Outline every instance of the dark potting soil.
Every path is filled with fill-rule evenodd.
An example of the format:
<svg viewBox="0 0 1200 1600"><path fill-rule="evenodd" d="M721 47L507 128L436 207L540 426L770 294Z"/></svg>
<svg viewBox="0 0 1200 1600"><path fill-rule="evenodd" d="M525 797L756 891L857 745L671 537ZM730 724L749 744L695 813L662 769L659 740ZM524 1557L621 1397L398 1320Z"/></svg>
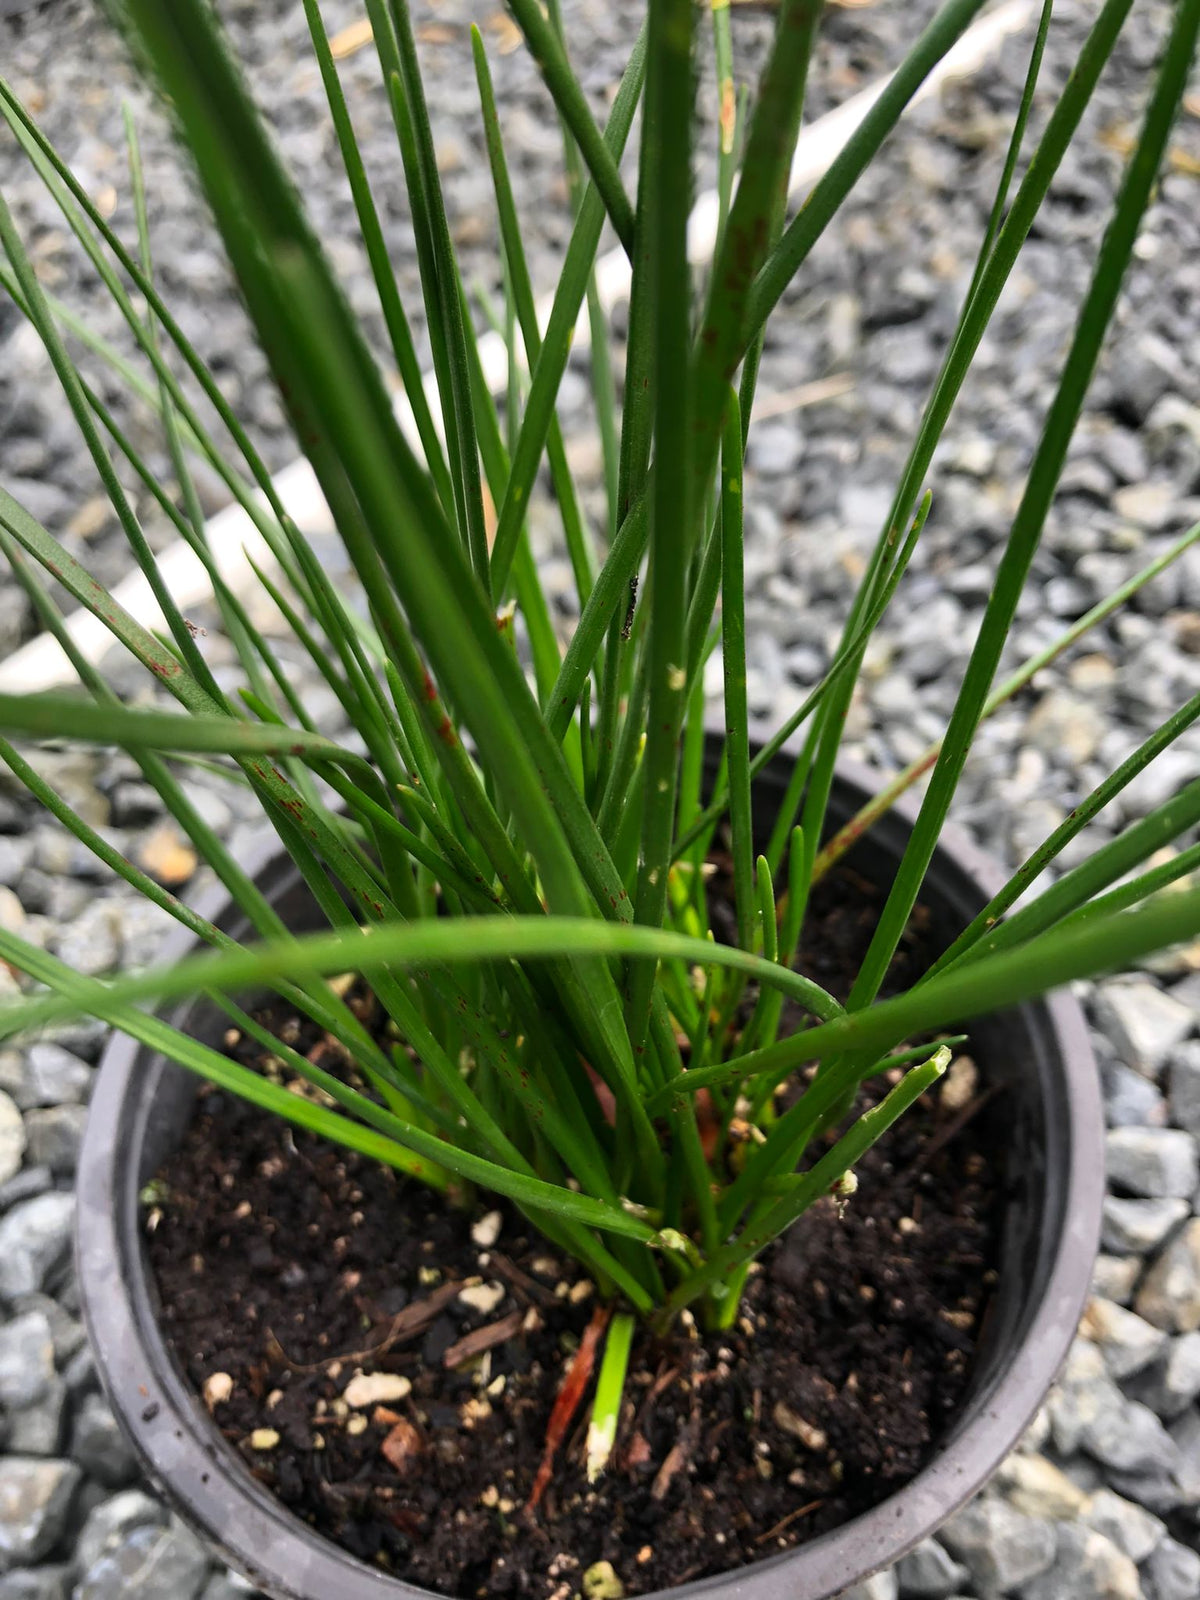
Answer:
<svg viewBox="0 0 1200 1600"><path fill-rule="evenodd" d="M582 1458L590 1392L574 1417L539 1505L527 1508L556 1393L595 1309L591 1283L505 1205L467 1216L387 1169L285 1127L217 1091L202 1092L184 1145L162 1170L146 1233L169 1343L221 1430L252 1472L296 1514L355 1555L413 1583L450 1595L610 1600L725 1571L804 1541L868 1509L909 1480L929 1457L962 1398L991 1290L1003 1186L1001 1117L985 1090L935 1094L902 1119L856 1169L860 1188L846 1205L824 1200L766 1254L747 1286L736 1327L714 1335L685 1324L663 1339L637 1335L612 1467L590 1487ZM831 988L843 986L874 924L873 895L846 877L817 902L801 967ZM908 982L928 957L911 936L899 958ZM316 1032L292 1020L289 1042L324 1049ZM256 1047L240 1039L230 1052L252 1061Z"/></svg>

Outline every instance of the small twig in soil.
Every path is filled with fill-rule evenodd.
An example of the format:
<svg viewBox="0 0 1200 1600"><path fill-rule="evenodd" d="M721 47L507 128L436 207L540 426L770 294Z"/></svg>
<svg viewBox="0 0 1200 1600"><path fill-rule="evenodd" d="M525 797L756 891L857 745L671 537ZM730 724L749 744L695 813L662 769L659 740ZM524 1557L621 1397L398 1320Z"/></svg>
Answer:
<svg viewBox="0 0 1200 1600"><path fill-rule="evenodd" d="M443 1365L448 1369L452 1369L506 1341L520 1330L525 1315L520 1309L497 1321L468 1333L449 1346L443 1356Z"/></svg>
<svg viewBox="0 0 1200 1600"><path fill-rule="evenodd" d="M338 1480L318 1479L318 1487L324 1497L344 1504L353 1503L363 1503L370 1499L375 1492L375 1486L365 1483L358 1483L352 1480Z"/></svg>
<svg viewBox="0 0 1200 1600"><path fill-rule="evenodd" d="M489 1267L494 1269L498 1275L506 1279L513 1288L528 1299L546 1307L552 1307L558 1303L556 1297L551 1291L524 1272L499 1250L491 1249L489 1253Z"/></svg>
<svg viewBox="0 0 1200 1600"><path fill-rule="evenodd" d="M635 1419L634 1432L643 1432L650 1412L660 1396L681 1373L679 1366L669 1366L660 1370L644 1399Z"/></svg>
<svg viewBox="0 0 1200 1600"><path fill-rule="evenodd" d="M794 1522L818 1510L824 1503L823 1499L818 1498L792 1511L771 1528L756 1538L755 1542L760 1545L769 1542L782 1533Z"/></svg>
<svg viewBox="0 0 1200 1600"><path fill-rule="evenodd" d="M290 1358L271 1328L266 1330L267 1345L273 1356L293 1371L304 1373L318 1372L336 1363L344 1364L378 1358L398 1343L414 1337L423 1331L447 1303L456 1298L463 1286L459 1281L453 1281L442 1285L427 1297L406 1307L391 1319L385 1337L375 1344L356 1351L333 1355L311 1364L297 1363Z"/></svg>
<svg viewBox="0 0 1200 1600"><path fill-rule="evenodd" d="M594 1368L597 1346L609 1318L609 1307L597 1306L585 1330L554 1403L548 1424L543 1454L526 1509L531 1512L535 1510L551 1479L555 1454L581 1402Z"/></svg>
<svg viewBox="0 0 1200 1600"><path fill-rule="evenodd" d="M657 1503L665 1498L673 1479L691 1456L699 1435L699 1414L694 1410L664 1460L652 1484L650 1497Z"/></svg>
<svg viewBox="0 0 1200 1600"><path fill-rule="evenodd" d="M914 1174L921 1172L935 1156L960 1133L985 1105L989 1103L1000 1090L1001 1085L992 1085L973 1099L944 1127L931 1137L929 1141L911 1164L909 1171Z"/></svg>

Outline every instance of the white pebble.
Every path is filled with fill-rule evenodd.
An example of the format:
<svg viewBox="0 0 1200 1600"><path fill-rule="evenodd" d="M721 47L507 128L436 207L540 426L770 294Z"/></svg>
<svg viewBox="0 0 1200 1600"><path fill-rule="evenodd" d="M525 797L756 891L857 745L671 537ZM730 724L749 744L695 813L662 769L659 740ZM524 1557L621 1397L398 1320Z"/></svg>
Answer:
<svg viewBox="0 0 1200 1600"><path fill-rule="evenodd" d="M484 1315L488 1315L496 1309L504 1299L507 1291L503 1284L494 1282L467 1287L460 1291L458 1298L460 1302Z"/></svg>
<svg viewBox="0 0 1200 1600"><path fill-rule="evenodd" d="M496 1243L502 1230L502 1213L498 1210L492 1210L482 1217L471 1227L471 1238L475 1245L482 1249L491 1249Z"/></svg>
<svg viewBox="0 0 1200 1600"><path fill-rule="evenodd" d="M412 1383L406 1376L382 1372L367 1374L358 1371L343 1391L343 1398L351 1409L357 1410L406 1398L411 1393Z"/></svg>

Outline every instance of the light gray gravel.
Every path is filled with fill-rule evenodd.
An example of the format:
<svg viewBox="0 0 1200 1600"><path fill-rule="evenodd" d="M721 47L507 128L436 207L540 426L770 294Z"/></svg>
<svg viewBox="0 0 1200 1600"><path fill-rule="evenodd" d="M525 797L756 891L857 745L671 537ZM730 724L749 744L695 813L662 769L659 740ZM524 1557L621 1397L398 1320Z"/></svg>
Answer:
<svg viewBox="0 0 1200 1600"><path fill-rule="evenodd" d="M6 1568L39 1560L51 1551L62 1533L82 1476L79 1468L68 1461L32 1459L13 1454L0 1459L0 1566Z"/></svg>
<svg viewBox="0 0 1200 1600"><path fill-rule="evenodd" d="M1108 1060L1101 1069L1105 1095L1106 1120L1111 1127L1164 1127L1168 1118L1166 1097L1156 1085L1120 1061Z"/></svg>
<svg viewBox="0 0 1200 1600"><path fill-rule="evenodd" d="M86 1393L77 1407L70 1442L70 1456L88 1473L89 1477L108 1490L123 1488L138 1475L136 1459L105 1400L99 1394Z"/></svg>
<svg viewBox="0 0 1200 1600"><path fill-rule="evenodd" d="M1188 1216L1191 1208L1185 1199L1126 1199L1110 1195L1104 1202L1102 1229L1102 1242L1105 1248L1116 1251L1129 1251L1140 1256L1153 1251L1159 1246L1178 1223Z"/></svg>
<svg viewBox="0 0 1200 1600"><path fill-rule="evenodd" d="M21 1296L41 1289L56 1278L69 1260L74 1212L74 1196L63 1191L36 1196L13 1207L0 1222L0 1299L11 1302Z"/></svg>
<svg viewBox="0 0 1200 1600"><path fill-rule="evenodd" d="M1132 1068L1150 1078L1156 1077L1173 1051L1193 1030L1195 1019L1194 1007L1143 981L1108 982L1098 989L1095 1006L1097 1019L1115 1046L1121 1059Z"/></svg>
<svg viewBox="0 0 1200 1600"><path fill-rule="evenodd" d="M5 1184L20 1171L27 1143L26 1131L18 1107L8 1095L0 1091L0 1184Z"/></svg>
<svg viewBox="0 0 1200 1600"><path fill-rule="evenodd" d="M1149 1269L1135 1300L1137 1311L1155 1325L1180 1334L1193 1332L1200 1327L1200 1217L1187 1222Z"/></svg>
<svg viewBox="0 0 1200 1600"><path fill-rule="evenodd" d="M980 1501L853 1599L1171 1600L1200 1593L1200 1202L1195 1145L1200 1133L1200 946L1087 993L1107 1101L1111 1183L1094 1299L1063 1376L1025 1442ZM747 476L749 691L759 716L781 717L828 665L854 576L886 512L890 490L969 277L1025 64L1016 41L979 78L954 85L910 120L807 265L765 347L760 395L776 411L757 427ZM0 1463L0 1600L238 1600L246 1588L217 1569L138 1481L83 1346L69 1259L73 1157L103 1030L89 1023L0 1055L0 1383L9 1434ZM849 752L888 769L912 760L944 724L1021 488L1077 302L1169 8L1146 0L1118 51L961 398L935 465L933 513L899 601L874 644L848 721ZM1040 649L1200 514L1200 292L1199 117L1185 117L1022 604L1008 665ZM956 816L996 856L1015 863L1200 682L1200 552L1194 551L988 723L963 775ZM119 97L131 93L143 139L159 273L182 320L274 469L295 453L183 167L91 5L61 0L0 28L4 66L126 239L132 221L120 147ZM152 959L164 926L0 783L0 921L93 973ZM0 308L0 472L106 583L130 566L41 355ZM294 0L225 0L223 7L288 156L303 172L315 219L379 348L383 337L313 71L302 56L303 16ZM452 223L468 276L493 292L495 235L464 43L471 6L444 0L418 9ZM524 52L502 53L503 22L483 10L537 288L547 287L568 226L557 133ZM38 757L72 802L135 859L161 824L157 805L128 758L67 750ZM833 9L813 80L815 112L854 91L894 60L915 8L881 0L861 9ZM0 175L45 281L125 350L129 340L7 142L0 142ZM1164 800L1196 773L1200 734L1195 726L1066 853L1064 864ZM572 0L589 90L600 104L628 43L628 9ZM1039 133L1095 11L1087 0L1059 0L1031 130ZM574 357L561 412L591 517L603 504L582 356ZM373 172L396 158L369 51L343 67ZM255 834L253 806L196 778L195 797L213 826L242 846ZM384 228L404 286L415 306L414 258L398 184L383 184ZM0 583L0 657L31 630L23 596ZM153 428L106 386L139 447L164 474L167 459ZM540 505L531 528L547 573L564 573L553 517ZM761 53L767 20L743 11L733 21L741 61ZM816 404L788 405L799 386L844 374L844 392ZM332 32L357 15L355 0L333 0L323 9ZM205 646L218 673L230 673L228 646L211 630ZM216 484L200 475L206 510L221 504ZM574 603L564 591L557 608L569 627Z"/></svg>
<svg viewBox="0 0 1200 1600"><path fill-rule="evenodd" d="M1164 1351L1131 1387L1131 1392L1169 1422L1186 1412L1200 1393L1200 1332L1192 1330L1170 1341Z"/></svg>
<svg viewBox="0 0 1200 1600"><path fill-rule="evenodd" d="M1195 1139L1182 1130L1147 1126L1125 1126L1112 1129L1107 1136L1106 1153L1109 1178L1114 1186L1125 1189L1135 1196L1155 1199L1190 1198L1196 1188L1200 1170Z"/></svg>
<svg viewBox="0 0 1200 1600"><path fill-rule="evenodd" d="M89 1570L105 1555L116 1549L130 1534L143 1527L163 1528L168 1520L168 1513L158 1501L140 1490L132 1489L99 1500L94 1504L82 1526L75 1552L80 1569Z"/></svg>
<svg viewBox="0 0 1200 1600"><path fill-rule="evenodd" d="M1084 1332L1099 1348L1109 1375L1119 1382L1142 1372L1167 1352L1168 1337L1164 1332L1137 1314L1097 1295L1085 1315Z"/></svg>
<svg viewBox="0 0 1200 1600"><path fill-rule="evenodd" d="M1106 1489L1099 1489L1091 1498L1083 1520L1092 1528L1102 1534L1136 1564L1142 1564L1166 1537L1166 1525L1132 1501L1126 1500Z"/></svg>
<svg viewBox="0 0 1200 1600"><path fill-rule="evenodd" d="M899 1594L898 1581L894 1572L888 1571L876 1575L844 1592L841 1600L896 1600Z"/></svg>
<svg viewBox="0 0 1200 1600"><path fill-rule="evenodd" d="M951 1518L940 1534L940 1542L966 1567L978 1592L984 1596L1003 1594L1031 1581L1053 1566L1057 1547L1056 1531L1049 1521L1020 1513L998 1497L981 1497Z"/></svg>
<svg viewBox="0 0 1200 1600"><path fill-rule="evenodd" d="M128 98L138 122L159 280L183 326L274 470L295 454L277 401L232 292L222 257L195 199L193 182L152 99L132 75L98 8L84 0L55 0L53 9L1 24L5 72L103 212L128 240L133 226L120 103ZM431 118L451 229L469 289L498 296L497 234L468 36L470 22L480 23L490 57L536 287L549 287L569 233L569 209L553 107L526 52L515 49L500 1L480 8L462 0L422 0L411 8L429 87ZM314 221L378 350L385 349L384 329L311 50L303 9L295 0L225 0L219 7L285 155L301 175ZM129 565L125 547L36 341L17 331L8 338L0 374L0 424L6 431L5 471L8 487L107 583ZM91 271L10 140L0 141L0 179L46 286L75 306L87 304L91 326L127 355L135 347L116 309L98 292ZM361 48L342 62L343 83L368 171L375 180L384 235L409 308L421 305L416 256L401 185L393 179L399 156L374 52ZM895 63L909 26L934 8L929 0L902 9L890 1L875 16L835 10L826 33L809 106L817 112ZM631 43L630 12L588 0L568 0L563 12L580 45L577 55L585 85L602 115ZM156 432L108 381L103 390L159 472L169 478L169 461ZM0 656L32 627L22 592L0 590ZM770 19L751 7L734 20L740 56L748 64L762 59ZM332 38L361 16L360 0L327 0L321 10ZM153 542L170 534L131 479L130 485ZM197 485L207 511L222 503L219 483L202 471ZM427 357L421 317L413 317L419 353ZM704 104L711 124L715 94L706 82ZM0 308L0 343L14 319Z"/></svg>
<svg viewBox="0 0 1200 1600"><path fill-rule="evenodd" d="M898 1584L904 1594L919 1600L941 1600L957 1591L961 1592L970 1575L967 1568L953 1559L943 1545L932 1539L926 1539L898 1563L896 1569Z"/></svg>
<svg viewBox="0 0 1200 1600"><path fill-rule="evenodd" d="M1152 1600L1189 1600L1200 1592L1200 1554L1173 1539L1166 1539L1159 1544L1147 1563L1147 1592Z"/></svg>
<svg viewBox="0 0 1200 1600"><path fill-rule="evenodd" d="M210 1574L210 1558L200 1541L175 1518L165 1527L142 1525L133 1529L125 1539L101 1555L85 1569L74 1591L74 1600L158 1600L169 1595L174 1600L195 1600Z"/></svg>
<svg viewBox="0 0 1200 1600"><path fill-rule="evenodd" d="M1137 1567L1114 1543L1095 1530L1073 1523L1063 1523L1057 1530L1056 1552L1054 1564L1032 1581L1020 1587L1022 1600L1139 1600L1141 1589Z"/></svg>

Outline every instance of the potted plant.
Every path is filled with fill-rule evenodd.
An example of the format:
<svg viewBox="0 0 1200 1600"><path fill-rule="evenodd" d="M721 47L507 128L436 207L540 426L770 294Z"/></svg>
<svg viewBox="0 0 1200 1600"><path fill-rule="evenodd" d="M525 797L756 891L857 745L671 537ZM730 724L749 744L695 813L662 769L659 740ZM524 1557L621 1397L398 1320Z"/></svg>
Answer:
<svg viewBox="0 0 1200 1600"><path fill-rule="evenodd" d="M1011 878L995 877L944 831L956 784L980 720L1111 605L996 688L996 671L1160 164L1200 31L1200 0L1180 1L944 739L883 796L835 769L846 710L870 637L896 596L930 508L923 486L949 410L1131 5L1106 0L1020 182L1011 191L1051 7L1044 7L992 225L908 463L827 675L770 739L752 738L746 691L742 518L743 459L765 323L788 283L917 88L979 10L979 0L947 0L799 214L786 221L786 183L821 6L785 0L750 113L735 113L727 9L713 12L723 90L717 252L701 292L686 257L698 21L690 0L653 0L602 133L573 72L555 11L515 0L511 9L561 113L579 204L548 324L538 325L483 47L473 40L503 241L510 384L503 425L484 380L447 226L410 17L403 0L367 0L412 207L438 399L430 408L316 0L305 6L420 454L406 433L206 0L123 0L120 14L191 150L253 322L367 604L356 609L287 514L244 430L157 291L132 129L138 249L119 240L7 88L0 104L137 333L178 480L180 503L156 480L80 372L2 201L5 284L44 342L167 625L162 637L129 617L10 495L0 490L0 545L89 694L0 696L7 732L118 744L129 751L225 888L219 905L186 908L77 815L10 743L0 753L36 796L111 867L211 948L99 983L1 930L0 956L35 985L0 1010L5 1035L87 1011L126 1035L106 1056L81 1165L80 1282L112 1400L167 1492L273 1594L385 1596L424 1586L610 1596L709 1576L706 1587L827 1596L897 1556L971 1493L1019 1434L1063 1356L1085 1293L1100 1196L1098 1094L1077 1008L1045 991L1132 962L1200 930L1193 850L1147 866L1158 847L1200 821L1200 780L1039 892L1025 893L1095 814L1200 713L1190 701L1103 782ZM579 510L553 408L606 220L633 262L619 435L604 321L592 296L593 373L610 467L610 535L601 561ZM196 452L220 470L271 552L257 575L346 712L347 737L326 737L207 545L188 463ZM104 427L204 564L246 682L230 696L169 593L99 431ZM253 791L280 842L268 861L237 862L190 801L171 756L212 761ZM39 568L103 621L181 709L124 707L71 641ZM579 621L562 650L527 542L527 507L546 462L580 598ZM706 739L702 668L721 640L724 732ZM636 205L619 162L642 100ZM350 1545L341 1551L285 1512L264 1484ZM920 805L892 804L920 769L932 771ZM859 1457L841 1457L848 1417L858 1418Z"/></svg>

